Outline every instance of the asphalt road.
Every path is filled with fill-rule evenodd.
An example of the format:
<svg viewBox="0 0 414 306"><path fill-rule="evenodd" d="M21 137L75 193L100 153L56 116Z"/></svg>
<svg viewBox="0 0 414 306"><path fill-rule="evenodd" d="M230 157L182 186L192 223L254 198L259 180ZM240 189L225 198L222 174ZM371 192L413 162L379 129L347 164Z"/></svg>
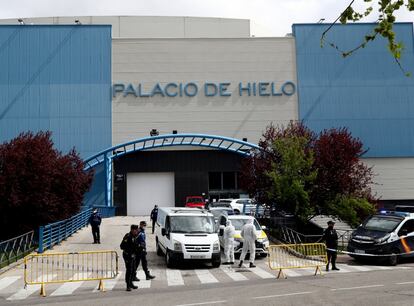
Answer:
<svg viewBox="0 0 414 306"><path fill-rule="evenodd" d="M120 291L113 291L109 293L75 295L63 297L49 297L31 301L30 305L111 305L166 305L170 306L212 305L330 305L414 305L414 277L412 269L400 270L375 271L368 273L354 273L350 274L336 273L325 274L324 276L311 276L278 280L274 279L203 285L184 287L157 289L137 290L130 292ZM17 302L7 305L24 305Z"/></svg>

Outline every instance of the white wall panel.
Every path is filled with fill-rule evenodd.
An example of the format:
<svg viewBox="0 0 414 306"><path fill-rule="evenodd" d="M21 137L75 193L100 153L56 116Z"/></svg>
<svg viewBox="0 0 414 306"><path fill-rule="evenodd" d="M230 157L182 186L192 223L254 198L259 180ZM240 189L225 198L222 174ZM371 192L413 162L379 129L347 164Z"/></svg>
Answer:
<svg viewBox="0 0 414 306"><path fill-rule="evenodd" d="M382 200L407 200L414 199L414 158L369 158L363 160L367 165L372 166L375 174L375 185L373 185L373 189Z"/></svg>

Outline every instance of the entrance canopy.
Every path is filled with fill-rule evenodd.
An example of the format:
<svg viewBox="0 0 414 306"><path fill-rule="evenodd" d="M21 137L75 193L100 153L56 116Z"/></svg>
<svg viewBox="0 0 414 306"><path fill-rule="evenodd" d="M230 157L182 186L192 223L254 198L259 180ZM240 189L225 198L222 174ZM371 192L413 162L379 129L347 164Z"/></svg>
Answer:
<svg viewBox="0 0 414 306"><path fill-rule="evenodd" d="M190 146L214 149L227 151L245 156L249 156L251 150L260 149L260 147L251 143L227 137L213 135L197 134L169 134L143 138L111 147L85 160L85 166L84 170L88 170L96 167L100 165L104 165L105 185L105 202L106 206L112 206L112 160L134 152L150 150L160 148L169 147Z"/></svg>

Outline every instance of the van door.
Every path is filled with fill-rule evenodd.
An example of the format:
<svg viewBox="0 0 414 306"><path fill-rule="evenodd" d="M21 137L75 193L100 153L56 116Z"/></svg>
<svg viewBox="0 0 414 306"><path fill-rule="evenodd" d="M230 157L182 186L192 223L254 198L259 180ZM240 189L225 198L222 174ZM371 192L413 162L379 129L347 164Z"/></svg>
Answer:
<svg viewBox="0 0 414 306"><path fill-rule="evenodd" d="M402 226L398 232L398 236L402 238L402 252L406 253L414 251L414 220L407 220Z"/></svg>

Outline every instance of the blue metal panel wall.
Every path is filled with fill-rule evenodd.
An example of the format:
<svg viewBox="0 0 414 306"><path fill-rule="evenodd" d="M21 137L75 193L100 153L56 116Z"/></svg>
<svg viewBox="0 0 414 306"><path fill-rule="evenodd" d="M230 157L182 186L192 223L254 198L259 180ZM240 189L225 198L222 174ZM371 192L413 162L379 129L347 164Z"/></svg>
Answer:
<svg viewBox="0 0 414 306"><path fill-rule="evenodd" d="M414 78L405 76L400 69L387 49L385 40L381 37L363 49L358 51L348 58L342 58L340 53L326 44L324 48L320 48L320 40L322 32L328 27L323 24L294 24L293 31L296 41L297 65L299 104L299 117L311 128L316 131L334 127L348 127L354 136L361 138L368 152L366 157L403 157L414 156ZM350 25L335 25L328 34L327 40L336 43L342 50L348 50L356 47L373 28L373 24L354 24ZM395 29L398 41L403 41L405 45L402 63L403 67L414 74L414 63L413 30L412 24L408 23L395 24Z"/></svg>
<svg viewBox="0 0 414 306"><path fill-rule="evenodd" d="M111 146L111 97L110 93L111 77L111 26L55 25L32 25L10 26L0 26L0 141L6 141L25 131L49 130L53 132L53 139L57 148L65 152L75 147L84 159L100 151Z"/></svg>

